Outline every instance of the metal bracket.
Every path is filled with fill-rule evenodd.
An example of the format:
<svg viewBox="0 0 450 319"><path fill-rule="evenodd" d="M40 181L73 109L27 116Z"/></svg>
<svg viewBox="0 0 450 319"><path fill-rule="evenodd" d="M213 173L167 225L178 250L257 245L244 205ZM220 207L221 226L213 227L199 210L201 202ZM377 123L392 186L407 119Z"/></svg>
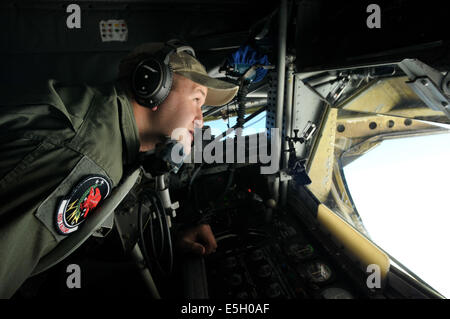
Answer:
<svg viewBox="0 0 450 319"><path fill-rule="evenodd" d="M443 112L445 114L450 118L450 78L448 72L445 77L438 71L416 59L405 59L399 63L399 67L403 70L410 80L411 81L406 82L411 88L425 103L429 107L434 110Z"/></svg>
<svg viewBox="0 0 450 319"><path fill-rule="evenodd" d="M302 136L305 141L306 141L310 140L316 131L317 127L316 126L312 121L308 121L308 122L302 133Z"/></svg>
<svg viewBox="0 0 450 319"><path fill-rule="evenodd" d="M448 96L450 96L450 72L447 72L447 73L442 82L442 89L444 93Z"/></svg>
<svg viewBox="0 0 450 319"><path fill-rule="evenodd" d="M311 139L314 134L315 133L317 128L315 124L310 121L308 121L308 122L302 133L302 134L299 138L298 135L299 129L293 129L295 137L288 137L288 135L285 139L289 144L289 149L283 151L287 152L291 152L293 157L294 155L295 157L295 151L294 144L298 142L302 144Z"/></svg>
<svg viewBox="0 0 450 319"><path fill-rule="evenodd" d="M443 112L450 116L450 108L449 110L450 101L431 80L427 77L421 77L413 81L407 83L414 91L427 105L429 107L434 110Z"/></svg>
<svg viewBox="0 0 450 319"><path fill-rule="evenodd" d="M174 218L176 217L176 208L177 210L180 206L180 205L178 201L177 202L173 202L168 209L171 211L171 212L170 216Z"/></svg>
<svg viewBox="0 0 450 319"><path fill-rule="evenodd" d="M273 174L267 175L266 176L268 182L273 183L276 181L282 182L286 182L293 179L293 176L289 174L287 169L283 169L285 170L281 170Z"/></svg>
<svg viewBox="0 0 450 319"><path fill-rule="evenodd" d="M280 180L280 182L285 182L291 180L292 180L292 176L290 175L289 174L286 170L281 170L278 172L278 176Z"/></svg>

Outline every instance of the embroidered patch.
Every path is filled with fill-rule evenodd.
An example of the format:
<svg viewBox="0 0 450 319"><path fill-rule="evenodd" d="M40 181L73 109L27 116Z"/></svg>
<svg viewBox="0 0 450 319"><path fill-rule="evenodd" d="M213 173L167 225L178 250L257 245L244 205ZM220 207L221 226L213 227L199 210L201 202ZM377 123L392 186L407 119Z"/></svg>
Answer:
<svg viewBox="0 0 450 319"><path fill-rule="evenodd" d="M90 175L82 180L71 192L70 195L64 198L63 199L58 207L56 217L56 228L60 234L66 235L77 230L79 225L87 219L92 212L109 194L111 189L111 185L106 178L98 175Z"/></svg>

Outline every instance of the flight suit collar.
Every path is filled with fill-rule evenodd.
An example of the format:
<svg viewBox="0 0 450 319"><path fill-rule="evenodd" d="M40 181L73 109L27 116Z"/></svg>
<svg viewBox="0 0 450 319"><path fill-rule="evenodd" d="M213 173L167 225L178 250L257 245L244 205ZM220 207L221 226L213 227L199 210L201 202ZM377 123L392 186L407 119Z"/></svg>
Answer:
<svg viewBox="0 0 450 319"><path fill-rule="evenodd" d="M124 162L129 165L134 163L137 159L139 152L140 145L137 125L135 120L133 111L131 103L128 98L125 94L120 88L116 86L119 108L121 125L124 143L125 145Z"/></svg>

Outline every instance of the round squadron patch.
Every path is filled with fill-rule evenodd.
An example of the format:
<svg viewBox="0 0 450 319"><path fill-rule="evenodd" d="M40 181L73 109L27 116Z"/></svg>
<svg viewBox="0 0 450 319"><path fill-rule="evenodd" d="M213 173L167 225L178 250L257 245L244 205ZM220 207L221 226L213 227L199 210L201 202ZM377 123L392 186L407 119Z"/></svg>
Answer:
<svg viewBox="0 0 450 319"><path fill-rule="evenodd" d="M58 232L64 235L68 234L77 230L79 225L91 215L93 210L109 195L111 187L107 179L101 176L95 175L91 175L82 180L71 192L69 196L65 197L60 204L57 211L56 223Z"/></svg>

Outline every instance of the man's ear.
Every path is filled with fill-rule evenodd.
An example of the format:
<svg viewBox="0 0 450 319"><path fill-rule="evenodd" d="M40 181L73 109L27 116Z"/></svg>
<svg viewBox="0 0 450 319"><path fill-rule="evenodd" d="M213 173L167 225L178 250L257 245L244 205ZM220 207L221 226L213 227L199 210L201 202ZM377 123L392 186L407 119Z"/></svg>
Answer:
<svg viewBox="0 0 450 319"><path fill-rule="evenodd" d="M152 111L156 111L158 107L159 106L156 106L151 109Z"/></svg>

